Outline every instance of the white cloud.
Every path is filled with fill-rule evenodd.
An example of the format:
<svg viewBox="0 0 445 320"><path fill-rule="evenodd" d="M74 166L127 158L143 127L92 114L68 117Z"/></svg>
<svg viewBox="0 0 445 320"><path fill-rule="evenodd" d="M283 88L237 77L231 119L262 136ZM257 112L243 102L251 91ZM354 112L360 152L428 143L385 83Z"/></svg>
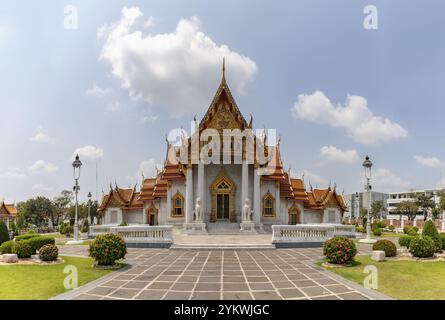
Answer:
<svg viewBox="0 0 445 320"><path fill-rule="evenodd" d="M322 187L319 185L326 184L327 181L324 178L317 174L309 171L307 170L302 170L297 177L299 178L304 177L304 180L307 188L308 187L310 182L314 188L317 187Z"/></svg>
<svg viewBox="0 0 445 320"><path fill-rule="evenodd" d="M36 130L36 132L34 136L29 139L33 142L44 143L50 143L54 141L45 131L43 127L39 126Z"/></svg>
<svg viewBox="0 0 445 320"><path fill-rule="evenodd" d="M155 22L155 20L153 16L151 16L143 23L143 27L145 28L149 28L153 26Z"/></svg>
<svg viewBox="0 0 445 320"><path fill-rule="evenodd" d="M298 118L314 122L320 124L324 124L345 129L348 135L355 141L362 144L375 144L394 139L404 138L408 136L408 132L399 124L391 121L389 119L374 115L368 107L367 101L364 97L352 95L348 95L344 106L340 105L335 105L320 91L316 91L312 94L300 94L297 101L292 108L293 115Z"/></svg>
<svg viewBox="0 0 445 320"><path fill-rule="evenodd" d="M28 168L30 172L36 174L49 173L53 173L57 172L58 168L58 167L51 163L47 162L43 160L37 160L35 163Z"/></svg>
<svg viewBox="0 0 445 320"><path fill-rule="evenodd" d="M104 154L103 150L100 148L91 145L87 145L76 149L73 154L72 158L74 159L74 157L78 154L81 161L84 162L93 162L99 159L103 158Z"/></svg>
<svg viewBox="0 0 445 320"><path fill-rule="evenodd" d="M384 168L379 168L372 173L372 177L371 184L374 191L385 192L395 192L407 190L411 187L411 184L407 181L404 180L393 173L389 170Z"/></svg>
<svg viewBox="0 0 445 320"><path fill-rule="evenodd" d="M156 177L157 171L156 167L162 167L162 165L158 164L157 164L155 160L151 158L145 161L141 162L139 168L141 173L142 172L143 173L145 177L149 178L150 177Z"/></svg>
<svg viewBox="0 0 445 320"><path fill-rule="evenodd" d="M137 29L136 22L144 15L138 7L131 8L123 8L121 20L111 25L102 26L98 32L104 40L100 59L107 61L111 64L112 74L121 81L123 88L127 89L131 98L140 99L156 106L166 108L172 115L177 116L202 112L204 107L209 104L221 76L222 58L226 56L227 76L232 88L244 95L247 83L252 81L257 69L256 63L249 58L229 49L228 45L219 45L201 30L201 24L198 18L181 19L178 23L174 32L161 34L146 34L142 31Z"/></svg>
<svg viewBox="0 0 445 320"><path fill-rule="evenodd" d="M352 164L356 163L359 159L358 155L356 150L350 149L352 150L342 150L337 148L333 146L323 146L320 150L320 156L324 161L329 162L339 163Z"/></svg>
<svg viewBox="0 0 445 320"><path fill-rule="evenodd" d="M435 157L426 157L419 155L415 155L414 158L418 163L424 166L430 167L434 168L443 167L445 166L445 162Z"/></svg>
<svg viewBox="0 0 445 320"><path fill-rule="evenodd" d="M109 88L103 88L95 84L94 84L92 88L87 89L85 93L88 96L92 96L100 98L108 95L112 93L112 90Z"/></svg>
<svg viewBox="0 0 445 320"><path fill-rule="evenodd" d="M155 122L158 118L158 116L152 115L148 116L145 116L141 118L141 122L144 123L150 123Z"/></svg>
<svg viewBox="0 0 445 320"><path fill-rule="evenodd" d="M18 168L13 168L6 170L7 171L0 172L0 179L9 180L22 180L27 179L27 175Z"/></svg>
<svg viewBox="0 0 445 320"><path fill-rule="evenodd" d="M120 110L124 107L119 101L113 101L108 104L107 109L112 112L116 112Z"/></svg>
<svg viewBox="0 0 445 320"><path fill-rule="evenodd" d="M53 192L53 188L45 186L46 185L40 184L34 184L32 187L32 191L37 195L47 195Z"/></svg>

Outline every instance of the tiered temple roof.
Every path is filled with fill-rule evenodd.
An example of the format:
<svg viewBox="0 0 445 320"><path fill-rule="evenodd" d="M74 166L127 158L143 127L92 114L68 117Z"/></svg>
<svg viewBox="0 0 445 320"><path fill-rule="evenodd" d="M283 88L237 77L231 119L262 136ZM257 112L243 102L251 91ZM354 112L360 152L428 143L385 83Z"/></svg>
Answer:
<svg viewBox="0 0 445 320"><path fill-rule="evenodd" d="M1 202L0 205L0 218L15 218L17 214L17 209L14 204L6 204L5 202Z"/></svg>
<svg viewBox="0 0 445 320"><path fill-rule="evenodd" d="M104 211L108 206L111 203L116 206L120 207L123 211L139 210L143 208L143 202L139 199L140 192L136 192L136 186L133 188L120 188L116 186L114 189L110 187L110 192L103 197L101 204L98 209L98 211Z"/></svg>

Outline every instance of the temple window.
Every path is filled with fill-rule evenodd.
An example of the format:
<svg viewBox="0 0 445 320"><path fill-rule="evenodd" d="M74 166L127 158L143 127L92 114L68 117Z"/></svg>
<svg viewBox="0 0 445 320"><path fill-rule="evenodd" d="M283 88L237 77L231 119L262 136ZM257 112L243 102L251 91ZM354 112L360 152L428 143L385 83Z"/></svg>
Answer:
<svg viewBox="0 0 445 320"><path fill-rule="evenodd" d="M177 217L181 217L183 216L184 208L184 198L179 191L173 196L172 200L173 208L172 212L172 216Z"/></svg>
<svg viewBox="0 0 445 320"><path fill-rule="evenodd" d="M275 212L274 208L275 200L273 196L269 192L264 196L263 201L263 216L268 217L273 217L275 216Z"/></svg>

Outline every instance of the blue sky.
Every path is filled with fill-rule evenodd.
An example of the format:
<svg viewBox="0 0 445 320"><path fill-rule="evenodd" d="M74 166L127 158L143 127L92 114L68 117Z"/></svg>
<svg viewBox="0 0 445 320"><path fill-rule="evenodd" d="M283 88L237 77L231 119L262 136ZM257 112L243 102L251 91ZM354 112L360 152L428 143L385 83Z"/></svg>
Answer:
<svg viewBox="0 0 445 320"><path fill-rule="evenodd" d="M286 168L290 166L295 177L306 171L305 177L314 185L325 186L332 180L346 193L363 189L362 159L368 153L374 161L375 190L389 191L436 186L445 167L444 139L440 133L443 126L445 91L445 53L443 16L445 4L438 1L261 1L228 1L222 2L194 1L52 1L29 3L24 1L2 2L0 13L0 144L0 197L10 201L18 201L37 195L53 196L72 187L71 155L78 149L85 155L80 184L83 199L88 191L95 192L95 161L99 168L99 196L115 179L120 186L134 185L140 178L141 168L148 174L154 171L153 164L162 163L165 156L165 135L172 129L182 126L187 129L195 112L200 118L205 112L219 83L222 55L226 55L228 81L239 107L245 116L254 114L254 127L276 128L281 136L281 149ZM365 30L363 8L370 3L378 8L378 30ZM78 29L66 29L64 7L72 4L78 11ZM119 29L128 22L128 31Z"/></svg>

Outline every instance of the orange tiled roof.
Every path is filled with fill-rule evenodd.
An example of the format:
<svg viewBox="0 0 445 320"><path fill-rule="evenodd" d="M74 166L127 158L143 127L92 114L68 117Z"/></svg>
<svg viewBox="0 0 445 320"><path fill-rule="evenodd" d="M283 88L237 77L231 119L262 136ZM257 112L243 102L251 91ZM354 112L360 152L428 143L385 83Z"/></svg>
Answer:
<svg viewBox="0 0 445 320"><path fill-rule="evenodd" d="M158 179L154 178L145 178L143 182L139 198L142 201L146 201L153 200L153 191L155 187L156 181Z"/></svg>
<svg viewBox="0 0 445 320"><path fill-rule="evenodd" d="M313 189L312 192L307 192L309 200L307 206L308 208L316 210L320 210L324 209L327 204L333 200L338 204L339 208L343 211L348 211L346 206L342 195L337 195L335 188L332 191L330 187L327 189Z"/></svg>
<svg viewBox="0 0 445 320"><path fill-rule="evenodd" d="M161 176L162 180L185 180L185 176L184 174L182 165L177 162L176 157L176 152L174 146L169 145L168 148L167 155L166 159L164 163L164 168L162 171Z"/></svg>
<svg viewBox="0 0 445 320"><path fill-rule="evenodd" d="M307 202L309 201L307 192L302 179L297 179L293 178L295 179L290 179L291 181L291 186L293 191L293 195L295 200Z"/></svg>
<svg viewBox="0 0 445 320"><path fill-rule="evenodd" d="M291 183L288 173L284 173L285 178L280 183L280 197L289 198L294 198L294 194Z"/></svg>
<svg viewBox="0 0 445 320"><path fill-rule="evenodd" d="M2 201L0 208L0 216L6 216L4 217L10 216L15 217L17 214L17 210L14 204L7 204L3 202Z"/></svg>
<svg viewBox="0 0 445 320"><path fill-rule="evenodd" d="M153 198L160 198L165 197L167 196L167 192L168 184L167 180L163 180L160 175L156 180L155 186L153 192Z"/></svg>
<svg viewBox="0 0 445 320"><path fill-rule="evenodd" d="M110 189L110 193L104 196L98 209L98 211L104 211L108 206L109 202L113 199L118 203L120 208L124 211L142 209L143 203L139 198L140 192L136 192L134 188L120 188L116 187L115 189Z"/></svg>
<svg viewBox="0 0 445 320"><path fill-rule="evenodd" d="M273 146L269 147L269 151L270 150L272 154L272 158L265 169L265 172L262 177L265 180L285 180L285 174L283 168L283 164L281 158L280 149L278 144L277 146L273 147Z"/></svg>

